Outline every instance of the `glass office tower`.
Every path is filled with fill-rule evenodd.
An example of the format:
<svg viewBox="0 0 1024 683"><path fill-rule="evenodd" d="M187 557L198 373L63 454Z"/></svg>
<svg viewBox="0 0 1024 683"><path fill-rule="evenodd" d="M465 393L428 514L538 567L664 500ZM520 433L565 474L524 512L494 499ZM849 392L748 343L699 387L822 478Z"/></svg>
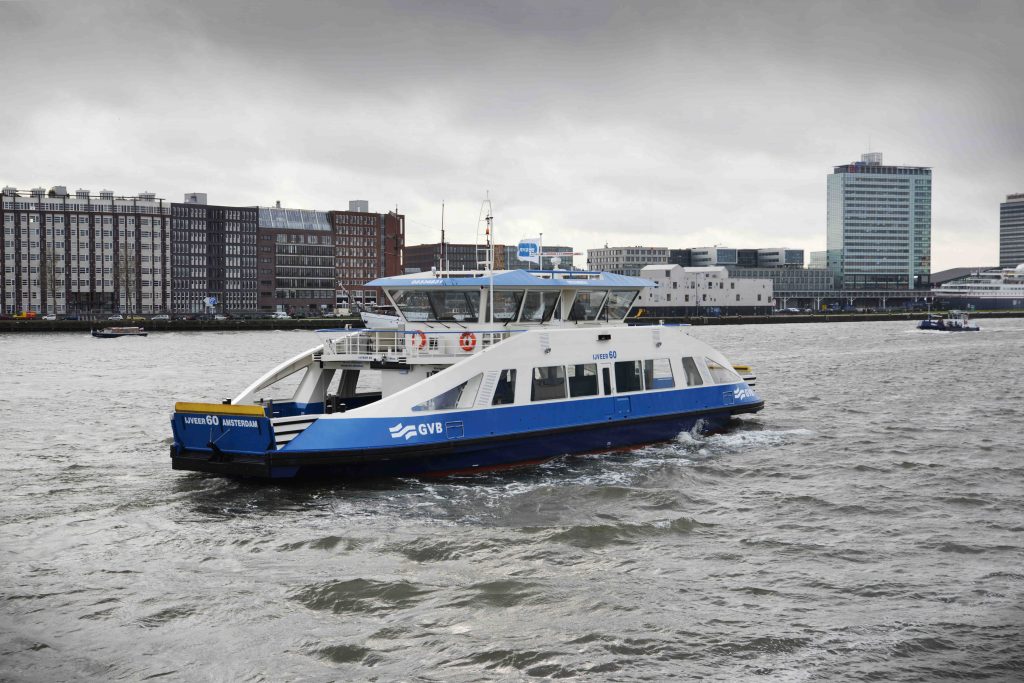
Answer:
<svg viewBox="0 0 1024 683"><path fill-rule="evenodd" d="M1006 201L1000 205L1000 268L1014 268L1024 262L1024 193L1008 195Z"/></svg>
<svg viewBox="0 0 1024 683"><path fill-rule="evenodd" d="M930 168L883 165L881 153L862 154L861 161L836 167L828 177L827 218L827 243L829 267L835 271L845 289L910 289L929 285L931 264L931 192L932 172Z"/></svg>

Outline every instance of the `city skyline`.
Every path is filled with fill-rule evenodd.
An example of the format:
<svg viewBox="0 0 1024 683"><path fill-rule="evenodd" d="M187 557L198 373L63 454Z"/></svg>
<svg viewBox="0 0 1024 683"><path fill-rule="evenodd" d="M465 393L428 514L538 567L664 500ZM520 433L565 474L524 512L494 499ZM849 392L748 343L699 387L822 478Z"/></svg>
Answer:
<svg viewBox="0 0 1024 683"><path fill-rule="evenodd" d="M892 164L933 168L932 270L998 263L1000 202L1023 189L1024 133L1018 123L1024 92L1007 85L1021 81L1024 48L1014 36L1024 21L1020 3L987 3L979 7L939 2L870 6L842 3L769 6L744 3L499 5L395 3L387 8L310 3L300 13L276 3L89 3L7 3L0 24L0 57L19 77L13 106L0 113L0 149L5 150L0 185L151 190L174 201L185 192L207 192L212 204L330 209L354 197L367 198L376 212L397 209L407 216L407 243L437 242L442 200L452 242L473 242L481 201L488 191L495 206L497 241L508 244L543 231L546 240L586 250L603 244L664 246L777 244L816 252L825 249L826 178L833 167L877 150Z"/></svg>

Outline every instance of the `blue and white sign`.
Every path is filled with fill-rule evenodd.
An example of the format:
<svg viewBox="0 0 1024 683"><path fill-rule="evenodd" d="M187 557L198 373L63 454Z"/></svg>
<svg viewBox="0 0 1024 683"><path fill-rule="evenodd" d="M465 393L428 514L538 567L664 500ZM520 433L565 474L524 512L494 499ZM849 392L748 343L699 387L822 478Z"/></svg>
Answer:
<svg viewBox="0 0 1024 683"><path fill-rule="evenodd" d="M540 238L527 238L520 241L518 247L518 259L522 261L526 261L540 264Z"/></svg>
<svg viewBox="0 0 1024 683"><path fill-rule="evenodd" d="M204 303L208 306L212 307L216 305L218 301L216 297L211 296L204 299Z"/></svg>

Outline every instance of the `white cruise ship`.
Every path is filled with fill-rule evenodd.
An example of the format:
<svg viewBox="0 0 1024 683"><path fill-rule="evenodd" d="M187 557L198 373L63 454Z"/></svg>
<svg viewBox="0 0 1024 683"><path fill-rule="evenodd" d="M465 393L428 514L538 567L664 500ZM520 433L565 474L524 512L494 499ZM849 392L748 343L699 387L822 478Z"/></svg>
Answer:
<svg viewBox="0 0 1024 683"><path fill-rule="evenodd" d="M1014 268L995 269L978 272L963 278L947 282L932 290L936 306L959 309L991 310L1024 309L1024 263Z"/></svg>

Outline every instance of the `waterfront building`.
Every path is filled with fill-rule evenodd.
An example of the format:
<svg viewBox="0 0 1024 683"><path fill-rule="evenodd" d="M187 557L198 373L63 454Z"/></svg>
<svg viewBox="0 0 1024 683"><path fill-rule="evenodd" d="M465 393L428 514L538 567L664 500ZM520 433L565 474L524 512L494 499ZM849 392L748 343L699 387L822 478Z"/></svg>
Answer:
<svg viewBox="0 0 1024 683"><path fill-rule="evenodd" d="M148 192L132 196L117 196L107 189L94 196L88 189L79 189L72 196L64 186L54 186L48 191L40 187L27 192L6 186L0 193L0 221L3 227L0 257L4 272L0 285L0 300L5 313L29 312L63 314L99 315L113 313L154 313L168 310L170 294L168 276L170 249L170 204Z"/></svg>
<svg viewBox="0 0 1024 683"><path fill-rule="evenodd" d="M756 267L763 268L775 268L800 269L804 267L804 250L800 249L784 248L761 248L756 250L757 254Z"/></svg>
<svg viewBox="0 0 1024 683"><path fill-rule="evenodd" d="M364 286L368 282L378 278L399 275L404 273L403 257L405 232L404 216L396 212L380 213L370 213L368 201L363 200L349 201L349 210L328 211L328 217L334 229L336 262L336 304L340 309L361 310L382 303L382 291L378 288Z"/></svg>
<svg viewBox="0 0 1024 683"><path fill-rule="evenodd" d="M263 311L278 310L305 315L321 314L335 309L336 302L336 279L334 234L331 220L326 212L313 210L281 208L279 201L276 207L259 207L258 232L258 305Z"/></svg>
<svg viewBox="0 0 1024 683"><path fill-rule="evenodd" d="M737 278L762 278L771 280L776 298L782 298L783 294L790 296L806 293L829 293L835 291L835 278L830 270L821 268L771 267L746 268L728 267L730 275Z"/></svg>
<svg viewBox="0 0 1024 683"><path fill-rule="evenodd" d="M815 251L809 253L808 266L809 268L818 269L823 269L828 268L827 251Z"/></svg>
<svg viewBox="0 0 1024 683"><path fill-rule="evenodd" d="M684 267L673 264L653 264L641 269L639 276L656 282L657 287L643 291L634 306L635 314L641 317L712 315L758 315L771 313L773 305L773 284L771 278L754 278L738 277L724 266Z"/></svg>
<svg viewBox="0 0 1024 683"><path fill-rule="evenodd" d="M1018 265L1024 264L1024 193L1007 195L1006 202L1000 204L1000 268L1014 268Z"/></svg>
<svg viewBox="0 0 1024 683"><path fill-rule="evenodd" d="M715 246L711 247L694 248L690 250L690 265L697 267L716 266L725 266L731 268L803 268L804 254L803 249L776 248L739 249Z"/></svg>
<svg viewBox="0 0 1024 683"><path fill-rule="evenodd" d="M455 271L464 271L477 270L483 267L481 262L486 260L486 247L482 245L446 242L444 246L444 259L446 263L442 263L442 247L441 242L406 246L404 253L404 263L406 272L428 272L433 269ZM499 248L495 252L503 254L503 250Z"/></svg>
<svg viewBox="0 0 1024 683"><path fill-rule="evenodd" d="M688 267L692 265L692 249L670 249L667 263Z"/></svg>
<svg viewBox="0 0 1024 683"><path fill-rule="evenodd" d="M171 203L171 311L175 313L203 313L212 309L224 313L243 314L258 310L257 285L257 240L258 208L251 207L208 205L206 193L187 193L181 203Z"/></svg>
<svg viewBox="0 0 1024 683"><path fill-rule="evenodd" d="M716 247L709 247L693 248L691 251L691 264L695 267L722 266L734 266L738 265L738 250L734 248L714 246Z"/></svg>
<svg viewBox="0 0 1024 683"><path fill-rule="evenodd" d="M641 269L648 265L668 263L670 255L670 250L666 248L637 246L629 247L606 247L587 250L587 269L595 271L603 271L630 276L639 276Z"/></svg>
<svg viewBox="0 0 1024 683"><path fill-rule="evenodd" d="M827 243L829 267L835 269L844 289L910 289L928 285L931 268L931 196L932 174L931 168L883 165L881 153L862 154L861 161L835 167L828 177L827 210Z"/></svg>

